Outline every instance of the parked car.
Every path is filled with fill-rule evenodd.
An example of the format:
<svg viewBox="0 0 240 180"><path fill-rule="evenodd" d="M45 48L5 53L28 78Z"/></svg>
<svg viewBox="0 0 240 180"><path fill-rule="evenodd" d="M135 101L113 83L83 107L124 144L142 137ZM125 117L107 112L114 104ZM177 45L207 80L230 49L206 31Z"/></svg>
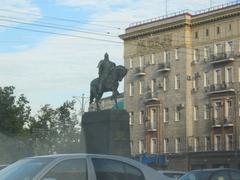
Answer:
<svg viewBox="0 0 240 180"><path fill-rule="evenodd" d="M16 162L10 165L4 169L0 171L0 180L170 180L160 174L155 170L136 161L128 158L116 156L108 155L81 154L66 154L64 155L53 155L32 157L23 159Z"/></svg>
<svg viewBox="0 0 240 180"><path fill-rule="evenodd" d="M217 169L212 169L194 170L187 173L179 179L182 180L240 180L240 171L238 170L232 169L221 168Z"/></svg>
<svg viewBox="0 0 240 180"><path fill-rule="evenodd" d="M8 166L9 165L3 164L5 165L0 165L0 170Z"/></svg>
<svg viewBox="0 0 240 180"><path fill-rule="evenodd" d="M178 179L186 173L183 171L172 171L164 170L160 170L157 172L161 173L166 176L170 178L177 179Z"/></svg>

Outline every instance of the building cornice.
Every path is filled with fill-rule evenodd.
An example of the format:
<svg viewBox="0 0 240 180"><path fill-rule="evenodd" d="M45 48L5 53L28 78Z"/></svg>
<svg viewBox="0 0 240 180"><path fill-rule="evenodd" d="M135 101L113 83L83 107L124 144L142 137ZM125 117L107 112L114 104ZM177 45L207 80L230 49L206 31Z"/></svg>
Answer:
<svg viewBox="0 0 240 180"><path fill-rule="evenodd" d="M240 4L236 4L236 5L229 6L222 8L204 12L197 13L194 15L189 14L191 13L186 13L164 19L161 19L156 21L152 21L127 28L125 34L118 36L122 39L125 40L129 40L142 37L145 36L162 32L164 32L187 26L193 26L191 27L198 26L204 24L215 22L233 17L239 16L240 14Z"/></svg>

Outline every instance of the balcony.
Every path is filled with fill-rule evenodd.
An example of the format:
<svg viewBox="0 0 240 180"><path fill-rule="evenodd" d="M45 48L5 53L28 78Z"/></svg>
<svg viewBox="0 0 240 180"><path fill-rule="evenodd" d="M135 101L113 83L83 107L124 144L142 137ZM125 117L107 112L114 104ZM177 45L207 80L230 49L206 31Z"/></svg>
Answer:
<svg viewBox="0 0 240 180"><path fill-rule="evenodd" d="M223 123L223 120L220 118L213 118L213 122L212 127L221 127Z"/></svg>
<svg viewBox="0 0 240 180"><path fill-rule="evenodd" d="M229 117L228 118L224 117L225 118L213 118L213 123L212 127L223 127L221 126L226 127L230 127L234 126L233 122L233 118Z"/></svg>
<svg viewBox="0 0 240 180"><path fill-rule="evenodd" d="M226 117L225 119L224 117L224 122L223 126L226 127L230 127L234 125L233 122L233 117Z"/></svg>
<svg viewBox="0 0 240 180"><path fill-rule="evenodd" d="M213 84L206 88L207 95L214 95L222 93L234 93L235 91L235 89L233 85L235 84L232 83L224 83L220 84Z"/></svg>
<svg viewBox="0 0 240 180"><path fill-rule="evenodd" d="M214 64L227 63L235 61L235 56L234 52L225 52L221 53L217 53L216 55L211 54L213 55L210 55L210 59L209 62L210 64Z"/></svg>
<svg viewBox="0 0 240 180"><path fill-rule="evenodd" d="M170 71L170 63L159 63L156 71L159 72L166 72Z"/></svg>
<svg viewBox="0 0 240 180"><path fill-rule="evenodd" d="M149 131L157 131L157 124L156 120L149 120L147 121L146 122L146 130Z"/></svg>
<svg viewBox="0 0 240 180"><path fill-rule="evenodd" d="M138 76L145 76L146 75L145 68L143 67L139 67L135 68L135 75Z"/></svg>
<svg viewBox="0 0 240 180"><path fill-rule="evenodd" d="M159 101L159 99L157 93L158 92L153 92L149 91L147 92L146 92L144 96L145 100L145 102L155 101Z"/></svg>

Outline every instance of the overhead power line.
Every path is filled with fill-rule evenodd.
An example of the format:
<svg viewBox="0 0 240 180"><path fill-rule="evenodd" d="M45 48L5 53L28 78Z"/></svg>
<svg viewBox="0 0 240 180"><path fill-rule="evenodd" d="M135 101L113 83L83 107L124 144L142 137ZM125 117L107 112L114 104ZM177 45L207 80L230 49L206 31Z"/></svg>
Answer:
<svg viewBox="0 0 240 180"><path fill-rule="evenodd" d="M10 22L23 24L32 26L36 26L41 27L55 29L60 30L64 30L78 32L84 33L97 35L102 36L114 37L118 37L119 36L114 36L109 34L105 34L93 32L80 30L71 28L59 27L60 26L47 25L35 23L30 23L22 21L12 20L8 19L4 19L0 18L0 21Z"/></svg>
<svg viewBox="0 0 240 180"><path fill-rule="evenodd" d="M84 36L74 35L63 33L54 32L50 31L40 30L33 29L21 27L16 27L0 24L0 27L4 27L9 28L21 30L28 31L43 33L47 34L51 34L63 36L70 37L80 38L84 39L93 40L105 42L112 43L122 44L122 42L118 41L109 40L103 39L93 38Z"/></svg>
<svg viewBox="0 0 240 180"><path fill-rule="evenodd" d="M0 11L7 12L9 13L10 12L21 14L31 15L32 16L39 17L43 17L56 20L60 21L71 22L81 24L86 24L84 23L81 21L74 19L64 18L60 17L46 16L41 16L38 14L36 14L28 12L18 11L9 9L5 9L1 8ZM96 26L111 28L119 30L123 29L122 28L113 26L98 24L93 23L89 22L87 24L90 24Z"/></svg>
<svg viewBox="0 0 240 180"><path fill-rule="evenodd" d="M107 35L113 34L108 31L104 31L106 32L102 31L96 30L96 27L93 32L91 29L79 27L79 26L76 27L67 25L65 24L54 23L50 22L52 23L45 21L41 21L37 20L37 23L34 23L37 24L53 26L57 28L63 28L61 27L66 28L68 28L77 30L82 31L90 32L102 34L109 34ZM28 23L35 24L24 19L17 18L9 16L5 16L1 15L0 16L1 17L8 20L14 20L23 22Z"/></svg>

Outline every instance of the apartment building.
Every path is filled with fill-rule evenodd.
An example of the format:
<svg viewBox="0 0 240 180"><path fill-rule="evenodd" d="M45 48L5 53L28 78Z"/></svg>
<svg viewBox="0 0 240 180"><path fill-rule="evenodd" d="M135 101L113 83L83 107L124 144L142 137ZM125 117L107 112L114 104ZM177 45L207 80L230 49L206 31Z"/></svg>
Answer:
<svg viewBox="0 0 240 180"><path fill-rule="evenodd" d="M147 20L131 24L120 38L124 40L124 64L129 70L124 83L124 99L125 107L130 116L131 151L133 156L145 153L150 154L165 154L169 160L169 167L187 170L202 167L240 167L239 159L240 139L240 100L239 96L240 80L240 3L234 2L193 13L181 12L166 16Z"/></svg>

